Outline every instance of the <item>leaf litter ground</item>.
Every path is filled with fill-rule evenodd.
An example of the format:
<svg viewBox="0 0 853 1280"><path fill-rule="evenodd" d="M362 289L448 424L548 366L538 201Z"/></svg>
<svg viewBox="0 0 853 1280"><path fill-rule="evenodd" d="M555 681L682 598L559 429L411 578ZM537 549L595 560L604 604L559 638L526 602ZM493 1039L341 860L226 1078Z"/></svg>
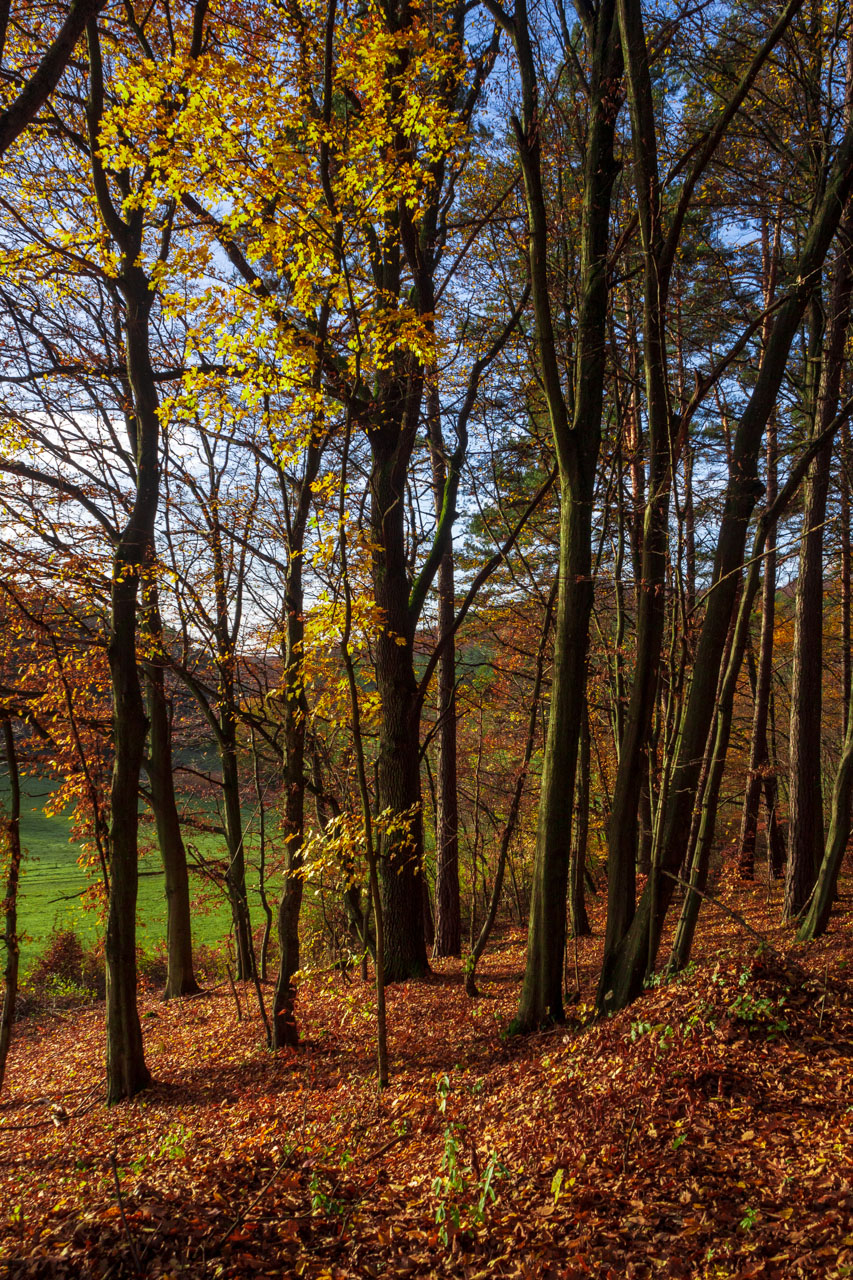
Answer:
<svg viewBox="0 0 853 1280"><path fill-rule="evenodd" d="M388 993L392 1083L380 1098L375 1085L372 991L356 977L335 972L303 982L298 999L304 1049L272 1056L262 1046L257 1012L239 1022L229 990L165 1005L149 994L142 1003L148 1062L157 1083L137 1100L110 1110L103 1105L103 1007L18 1023L0 1115L0 1259L11 1277L379 1277L779 1277L853 1275L853 929L852 883L847 879L829 936L808 948L796 947L778 923L778 890L723 884L718 890L773 946L757 956L755 939L712 904L704 910L695 963L680 980L652 988L632 1008L602 1023L589 1022L602 933L577 943L580 996L565 1025L525 1038L507 1038L523 967L522 935L507 932L481 966L481 999L466 998L460 962L440 962L431 980L397 986Z"/></svg>

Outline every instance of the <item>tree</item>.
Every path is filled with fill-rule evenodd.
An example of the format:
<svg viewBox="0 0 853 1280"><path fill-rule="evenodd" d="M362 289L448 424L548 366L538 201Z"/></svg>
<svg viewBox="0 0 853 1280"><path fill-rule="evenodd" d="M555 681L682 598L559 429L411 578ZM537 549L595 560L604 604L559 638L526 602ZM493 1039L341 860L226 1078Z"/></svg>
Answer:
<svg viewBox="0 0 853 1280"><path fill-rule="evenodd" d="M64 20L52 43L42 54L35 68L28 74L15 66L4 68L4 78L10 79L19 86L18 94L0 115L0 156L6 151L33 121L58 84L88 23L104 8L107 0L72 0ZM13 43L10 37L10 21L12 17L12 0L4 0L0 10L0 63ZM30 33L20 27L19 21L11 23L11 31L19 33L22 47L13 49L25 66L28 61Z"/></svg>
<svg viewBox="0 0 853 1280"><path fill-rule="evenodd" d="M614 139L622 67L615 22L615 7L606 0L595 11L582 7L590 58L587 144L584 163L580 297L575 345L574 383L571 402L563 385L548 280L548 221L542 169L541 103L527 4L517 3L512 17L492 0L485 5L512 40L519 67L520 114L512 120L527 205L529 264L537 359L559 468L561 506L559 588L555 617L554 671L542 778L525 976L517 1021L519 1029L532 1029L547 1019L562 1017L562 980L571 823L578 745L584 706L584 689L589 620L592 603L591 517L602 417L607 306L607 258L611 191L615 176Z"/></svg>

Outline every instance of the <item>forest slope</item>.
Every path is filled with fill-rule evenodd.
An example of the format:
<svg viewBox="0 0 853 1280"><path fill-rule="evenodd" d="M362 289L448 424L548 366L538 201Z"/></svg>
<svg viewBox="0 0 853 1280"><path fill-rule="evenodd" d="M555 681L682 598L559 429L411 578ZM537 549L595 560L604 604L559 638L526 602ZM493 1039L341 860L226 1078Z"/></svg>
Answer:
<svg viewBox="0 0 853 1280"><path fill-rule="evenodd" d="M481 965L483 999L466 999L459 962L442 962L433 980L396 986L388 993L392 1084L380 1098L375 1085L372 991L357 978L334 972L303 983L298 1001L308 1041L300 1053L267 1054L255 1008L239 1022L227 987L184 1003L143 1000L149 1060L157 1084L130 1104L103 1107L103 1007L45 1021L19 1021L0 1118L0 1253L12 1276L531 1276L839 1277L853 1274L853 1007L849 977L853 959L851 881L847 876L831 933L808 949L791 947L763 886L738 890L737 905L773 946L757 958L755 938L712 904L704 911L696 964L681 980L649 991L629 1011L586 1026L601 944L600 928L577 948L581 996L566 1026L525 1038L506 1039L524 961L521 939L509 936ZM59 1103L70 1118L53 1123L51 1105ZM119 1203L110 1161L113 1152L122 1195Z"/></svg>

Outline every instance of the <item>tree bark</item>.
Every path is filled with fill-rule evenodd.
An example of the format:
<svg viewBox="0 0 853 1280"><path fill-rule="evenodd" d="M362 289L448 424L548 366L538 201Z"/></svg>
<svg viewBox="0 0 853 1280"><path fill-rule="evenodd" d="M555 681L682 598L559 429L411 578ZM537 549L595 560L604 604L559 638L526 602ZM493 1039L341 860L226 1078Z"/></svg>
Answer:
<svg viewBox="0 0 853 1280"><path fill-rule="evenodd" d="M730 471L716 552L712 584L699 637L692 684L681 719L675 768L664 818L661 869L664 873L653 892L647 885L629 931L604 964L597 1005L602 1012L624 1007L640 993L650 957L655 958L675 882L669 877L677 874L683 860L698 773L714 710L717 674L723 653L744 553L748 523L761 490L757 474L760 443L785 373L789 351L812 292L810 283L819 273L841 219L853 182L853 131L848 129L837 151L824 198L806 238L792 277L798 284L776 311L764 359L754 388L735 432Z"/></svg>
<svg viewBox="0 0 853 1280"><path fill-rule="evenodd" d="M451 636L442 654L438 674L438 713L440 720L438 735L436 840L435 938L433 954L437 957L461 955L461 916L459 884L458 794L457 789L457 719L455 642ZM452 549L442 559L438 574L439 618L439 635L448 634L452 628L455 615L454 562Z"/></svg>
<svg viewBox="0 0 853 1280"><path fill-rule="evenodd" d="M449 544L442 557L437 574L439 637L446 637L439 664L437 685L438 749L436 776L436 871L434 936L433 953L436 958L461 955L461 910L459 884L459 860L457 762L456 652L453 628L455 613L455 576L451 529ZM440 521L447 479L441 423L441 409L437 379L434 372L428 393L428 431L437 517Z"/></svg>
<svg viewBox="0 0 853 1280"><path fill-rule="evenodd" d="M821 721L823 664L823 526L826 514L832 451L830 442L816 455L806 480L803 525L795 606L794 658L791 699L789 832L784 911L785 919L795 919L802 913L814 888L824 848ZM831 292L831 305L813 431L816 436L823 432L837 413L853 283L853 260L850 248L853 220L848 212L843 221Z"/></svg>
<svg viewBox="0 0 853 1280"><path fill-rule="evenodd" d="M592 932L585 903L585 879L589 826L591 757L591 740L588 705L586 704L582 721L576 794L577 798L570 875L570 886L569 901L572 932L574 937L589 936Z"/></svg>
<svg viewBox="0 0 853 1280"><path fill-rule="evenodd" d="M765 792L767 816L768 869L772 868L780 858L784 861L784 850L775 805L776 780L771 768L768 740L768 719L770 706L774 643L776 583L776 529L774 524L768 532L764 550L764 575L762 589L761 625L748 775L739 836L739 869L742 880L754 879L756 837L762 788ZM764 281L763 291L766 308L773 302L777 281L782 217L777 215L774 237L771 245L767 218L762 221L762 261ZM771 414L766 429L766 466L765 507L769 508L775 499L778 485L778 454L775 414ZM763 339L766 344L770 320L764 323Z"/></svg>
<svg viewBox="0 0 853 1280"><path fill-rule="evenodd" d="M20 835L21 795L17 756L11 720L7 714L1 714L0 720L9 779L9 812L3 819L5 855L7 859L4 901L4 935L5 956L4 977L5 981L3 1004L0 1013L0 1092L3 1085L17 1002L19 963L19 940L17 928L17 903L22 853Z"/></svg>
<svg viewBox="0 0 853 1280"><path fill-rule="evenodd" d="M847 727L842 754L835 778L830 813L830 822L827 842L813 893L797 936L800 942L816 939L827 930L832 906L836 896L838 878L850 836L853 801L853 707L848 712Z"/></svg>
<svg viewBox="0 0 853 1280"><path fill-rule="evenodd" d="M296 510L290 524L290 540L285 591L286 614L283 681L284 777L284 808L283 827L286 843L286 856L284 886L278 909L279 962L273 1008L273 1045L275 1049L298 1044L298 1027L294 1011L295 991L293 980L300 966L299 925L303 892L303 860L306 728L308 709L304 680L304 616L303 557L304 539L310 507L311 486L319 468L320 450L312 443L306 457L306 470L297 498Z"/></svg>
<svg viewBox="0 0 853 1280"><path fill-rule="evenodd" d="M159 847L163 861L167 907L167 976L164 996L166 1000L195 993L200 989L194 975L188 869L174 787L171 725L164 684L164 667L157 657L161 649L158 643L156 652L145 663L148 692L149 732L149 755L147 767ZM158 608L149 604L146 610L149 634L154 642L162 639Z"/></svg>
<svg viewBox="0 0 853 1280"><path fill-rule="evenodd" d="M107 1103L112 1104L137 1093L151 1082L145 1062L137 1002L136 939L136 911L138 880L138 821L139 785L147 726L136 656L137 610L141 570L153 553L154 524L159 496L159 427L157 390L150 359L149 326L154 293L140 263L143 227L141 210L135 209L125 223L114 206L98 153L100 123L103 112L103 75L97 23L90 21L87 26L90 69L90 94L87 110L92 179L100 216L121 251L120 288L123 296L127 380L132 398L125 417L135 463L135 490L132 511L113 551L110 630L108 651L113 703L114 763L110 798L110 879L106 935Z"/></svg>
<svg viewBox="0 0 853 1280"><path fill-rule="evenodd" d="M506 822L502 831L495 877L485 919L465 965L466 981L466 993L473 998L477 996L476 967L484 952L496 920L510 848L517 824L525 784L536 740L536 730L544 673L545 659L559 583L554 582L548 602L537 652L534 683L529 708L527 733L522 761L515 783Z"/></svg>
<svg viewBox="0 0 853 1280"><path fill-rule="evenodd" d="M367 432L373 455L370 482L373 586L375 600L384 621L375 646L376 676L379 699L379 744L377 768L378 812L382 821L377 823L378 867L381 886L385 952L385 981L391 983L424 976L429 970L423 924L422 885L423 834L420 777L419 734L420 712L413 662L414 628L409 608L409 585L405 551L405 486L408 461L411 454L418 406L386 403L386 420Z"/></svg>
<svg viewBox="0 0 853 1280"><path fill-rule="evenodd" d="M528 249L537 352L560 474L560 554L552 692L543 765L529 919L527 961L515 1029L528 1030L563 1016L563 974L572 813L578 747L584 703L589 623L593 599L591 540L592 501L601 433L608 297L607 258L612 188L615 176L614 135L622 67L612 0L605 0L587 20L591 52L587 146L584 167L580 296L575 355L574 405L571 416L561 382L561 362L556 345L548 282L548 219L542 179L538 86L525 0L518 0L512 21L493 0L488 0L488 9L508 31L515 46L521 83L521 117L513 120L528 212Z"/></svg>

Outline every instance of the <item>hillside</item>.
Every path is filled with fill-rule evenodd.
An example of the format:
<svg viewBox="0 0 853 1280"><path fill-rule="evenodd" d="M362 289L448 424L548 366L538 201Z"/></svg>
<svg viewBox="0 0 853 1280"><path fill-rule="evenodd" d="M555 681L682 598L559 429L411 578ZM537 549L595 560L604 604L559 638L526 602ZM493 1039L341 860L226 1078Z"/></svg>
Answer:
<svg viewBox="0 0 853 1280"><path fill-rule="evenodd" d="M577 947L581 994L566 1025L523 1039L506 1038L524 962L521 937L507 935L482 966L483 999L467 1000L459 962L441 963L431 981L397 986L388 994L392 1083L380 1098L374 1085L372 989L346 973L319 974L302 985L298 1006L306 1036L304 1049L272 1058L262 1046L260 1022L247 986L241 1022L227 986L184 1003L143 1002L147 1052L157 1084L134 1101L108 1111L103 1105L103 1007L18 1024L0 1116L0 1253L12 1276L349 1276L568 1277L574 1276L837 1277L853 1274L853 1110L851 1106L853 915L849 877L832 933L809 949L791 948L762 886L748 891L748 922L773 944L757 958L754 938L721 910L708 907L692 970L605 1023L586 1025L601 931ZM57 1103L69 1118L51 1119Z"/></svg>

